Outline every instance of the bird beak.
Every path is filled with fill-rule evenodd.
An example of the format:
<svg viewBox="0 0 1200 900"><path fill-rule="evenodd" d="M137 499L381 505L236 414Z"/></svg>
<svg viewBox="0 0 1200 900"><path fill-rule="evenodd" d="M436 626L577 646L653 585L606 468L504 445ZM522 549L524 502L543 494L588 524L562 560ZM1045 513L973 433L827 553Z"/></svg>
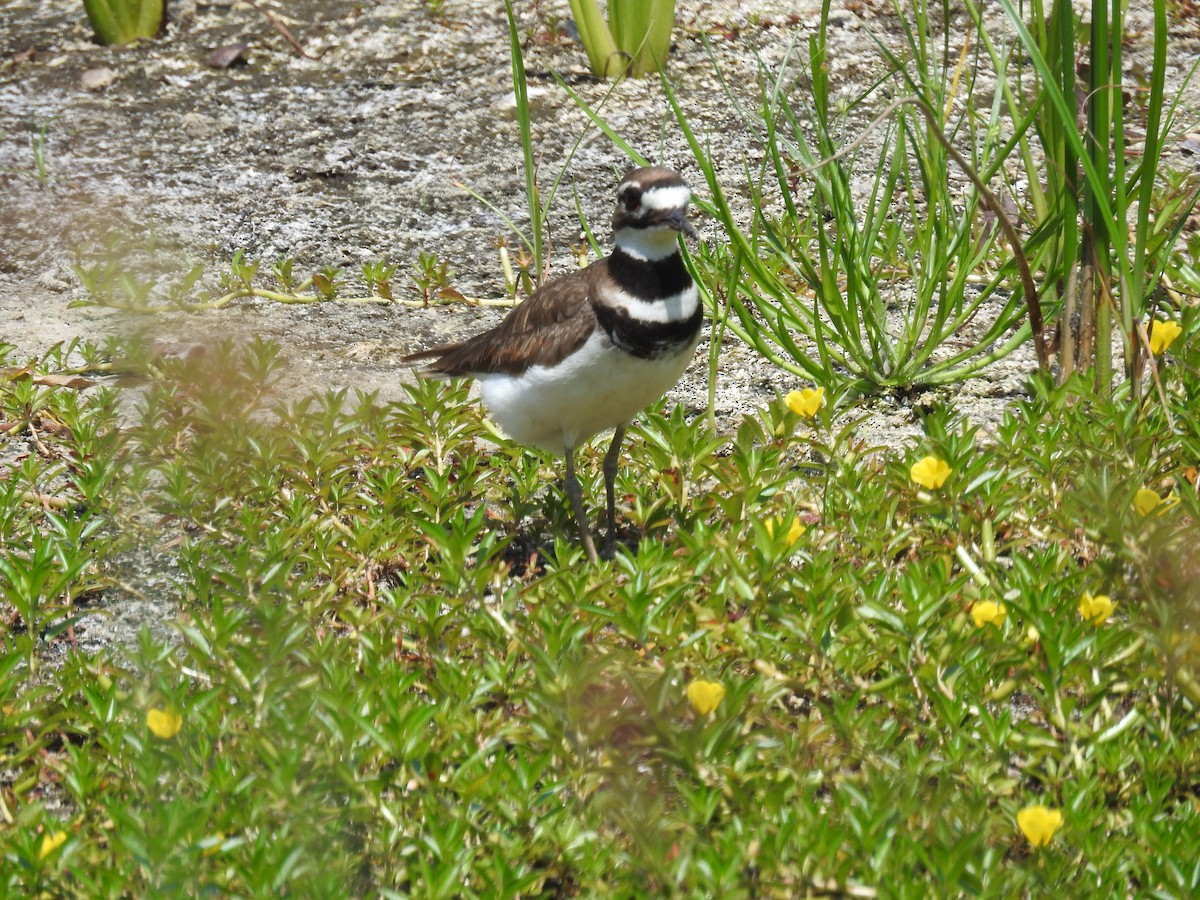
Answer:
<svg viewBox="0 0 1200 900"><path fill-rule="evenodd" d="M683 234L690 237L695 237L697 233L687 217L686 211L674 210L662 219L662 224L666 225Z"/></svg>

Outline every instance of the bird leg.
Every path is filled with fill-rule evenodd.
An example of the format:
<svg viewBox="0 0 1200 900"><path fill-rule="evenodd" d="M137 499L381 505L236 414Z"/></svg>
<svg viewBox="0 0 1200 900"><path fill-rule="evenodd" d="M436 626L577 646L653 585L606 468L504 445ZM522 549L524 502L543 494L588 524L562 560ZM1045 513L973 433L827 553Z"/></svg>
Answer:
<svg viewBox="0 0 1200 900"><path fill-rule="evenodd" d="M626 425L617 426L603 462L603 471L605 482L607 506L607 533L604 546L604 555L607 559L612 557L615 549L616 529L615 494L615 479L618 467L621 446L626 433Z"/></svg>
<svg viewBox="0 0 1200 900"><path fill-rule="evenodd" d="M594 563L599 562L582 501L582 490L575 473L574 448L566 448L565 453L566 464L565 471L565 490L571 505L584 546L590 561Z"/></svg>

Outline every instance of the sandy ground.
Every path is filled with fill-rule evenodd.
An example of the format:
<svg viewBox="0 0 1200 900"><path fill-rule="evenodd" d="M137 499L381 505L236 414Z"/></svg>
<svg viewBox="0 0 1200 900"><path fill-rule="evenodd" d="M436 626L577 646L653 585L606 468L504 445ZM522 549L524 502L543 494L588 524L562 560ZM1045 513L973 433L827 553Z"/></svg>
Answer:
<svg viewBox="0 0 1200 900"><path fill-rule="evenodd" d="M326 304L297 306L250 300L214 313L139 315L70 304L87 296L72 267L112 261L154 287L150 297L161 299L196 264L207 266L198 288L219 293L219 275L237 249L265 262L292 256L300 276L333 265L353 274L363 262L386 259L398 266L395 291L403 297L418 253L429 252L450 263L455 288L474 298L504 295L495 241L512 235L502 218L461 187L467 186L522 224L524 179L512 104L506 23L496 3L450 0L443 5L415 0L309 0L259 5L276 12L306 52L302 56L254 6L232 0L169 3L170 25L158 40L126 49L95 45L77 0L6 0L0 28L0 338L16 346L15 359L37 356L53 344L140 331L169 344L205 343L217 336L266 336L283 344L289 390L299 393L347 385L394 398L408 373L397 364L401 354L493 324L501 312L459 304L427 310L399 306ZM570 15L565 0L516 3L525 41L543 186L567 163L567 176L549 215L556 270L570 266L580 230L572 199L577 194L586 218L603 238L615 181L628 162L550 76L557 71L642 153L684 172L698 189L703 183L655 80L600 84L587 74L583 49L563 32ZM819 20L820 0L679 0L670 72L693 127L711 146L730 197L748 215L743 171L763 155L736 110L758 106L758 60L774 73L792 53L802 53ZM859 430L866 441L900 447L919 433L919 409L948 402L986 428L998 421L1034 367L1032 352L1021 351L953 391L877 398ZM885 69L874 39L895 40L900 24L888 2L849 0L832 16L830 74L841 98L853 99ZM723 345L714 414L727 429L778 392L804 386L732 340ZM1192 18L1172 25L1170 78L1176 89L1200 49L1200 28ZM670 396L695 413L707 408L708 385L702 345L695 365ZM245 42L244 64L216 69L206 62L215 47ZM1145 54L1146 23L1134 18L1126 52ZM1196 171L1197 158L1177 148L1167 162L1183 171ZM955 51L969 20L960 10L950 24ZM1200 106L1194 84L1183 98L1193 126ZM722 241L723 235L702 217L697 221L703 240ZM993 22L1003 13L992 2L983 6ZM847 127L867 125L868 109ZM794 88L797 104L804 100L802 79Z"/></svg>

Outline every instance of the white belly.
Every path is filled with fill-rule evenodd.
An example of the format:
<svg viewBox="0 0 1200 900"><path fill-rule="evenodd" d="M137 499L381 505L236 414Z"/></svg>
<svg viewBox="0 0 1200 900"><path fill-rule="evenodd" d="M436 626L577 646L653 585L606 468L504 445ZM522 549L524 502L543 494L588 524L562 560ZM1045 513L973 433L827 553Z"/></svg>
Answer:
<svg viewBox="0 0 1200 900"><path fill-rule="evenodd" d="M640 359L612 347L605 336L598 331L579 350L555 367L535 366L521 375L489 374L480 377L483 401L496 422L513 441L557 453L576 448L594 435L627 423L674 385L693 358L695 343L679 354L659 359Z"/></svg>

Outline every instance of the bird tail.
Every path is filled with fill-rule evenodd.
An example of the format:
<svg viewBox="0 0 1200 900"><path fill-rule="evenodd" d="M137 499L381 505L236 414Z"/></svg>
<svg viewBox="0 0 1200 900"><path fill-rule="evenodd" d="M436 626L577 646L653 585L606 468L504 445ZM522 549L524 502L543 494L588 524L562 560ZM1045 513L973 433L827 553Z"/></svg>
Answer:
<svg viewBox="0 0 1200 900"><path fill-rule="evenodd" d="M460 373L454 371L454 366L449 364L449 358L464 345L460 343L453 343L440 345L420 351L408 354L401 358L401 363L414 366L420 366L419 373L422 377L440 379L452 377Z"/></svg>

